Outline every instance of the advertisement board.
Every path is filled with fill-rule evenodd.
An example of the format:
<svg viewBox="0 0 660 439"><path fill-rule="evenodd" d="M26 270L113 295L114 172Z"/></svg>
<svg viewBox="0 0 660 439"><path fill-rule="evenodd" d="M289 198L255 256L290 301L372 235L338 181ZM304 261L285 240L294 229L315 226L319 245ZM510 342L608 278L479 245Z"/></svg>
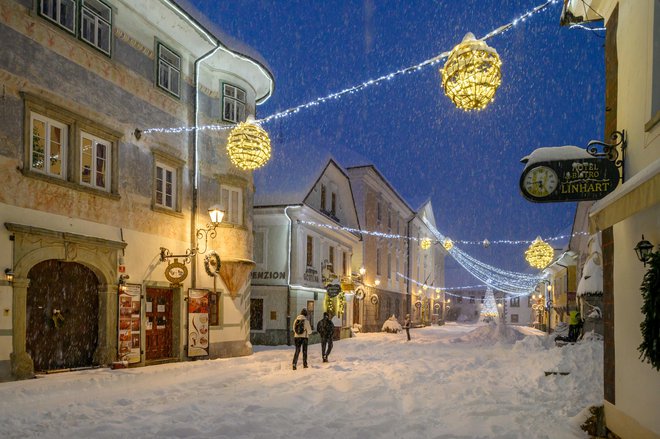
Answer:
<svg viewBox="0 0 660 439"><path fill-rule="evenodd" d="M118 339L118 359L130 363L128 364L141 362L141 342L142 338L141 311L141 284L125 284L120 286L119 293L119 316Z"/></svg>
<svg viewBox="0 0 660 439"><path fill-rule="evenodd" d="M209 356L209 290L201 289L188 289L188 357Z"/></svg>

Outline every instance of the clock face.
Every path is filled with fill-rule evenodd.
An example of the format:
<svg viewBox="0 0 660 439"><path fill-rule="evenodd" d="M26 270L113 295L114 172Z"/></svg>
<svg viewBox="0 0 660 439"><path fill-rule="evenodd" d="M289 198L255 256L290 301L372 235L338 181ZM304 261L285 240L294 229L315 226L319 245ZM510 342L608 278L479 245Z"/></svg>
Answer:
<svg viewBox="0 0 660 439"><path fill-rule="evenodd" d="M558 177L554 170L545 166L539 166L530 170L526 175L523 182L524 189L531 195L535 197L545 197L554 192L558 185L559 181Z"/></svg>

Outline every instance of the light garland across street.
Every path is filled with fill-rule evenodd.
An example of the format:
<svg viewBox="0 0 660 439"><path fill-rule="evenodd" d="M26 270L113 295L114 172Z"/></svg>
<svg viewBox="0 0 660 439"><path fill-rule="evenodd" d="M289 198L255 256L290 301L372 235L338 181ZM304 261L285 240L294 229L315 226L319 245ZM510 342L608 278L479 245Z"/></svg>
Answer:
<svg viewBox="0 0 660 439"><path fill-rule="evenodd" d="M255 121L256 124L262 125L297 113L303 110L321 105L327 102L336 100L348 95L361 91L367 88L393 79L402 75L416 72L426 67L436 65L449 55L451 51L445 51L433 57L423 61L415 65L400 69L395 71L344 89L313 100L307 103L295 106ZM495 29L478 40L485 41L509 30L521 23L526 21L527 18L544 10L549 6L558 2L560 0L548 0L531 9L520 15L511 21ZM144 134L153 133L177 133L188 132L196 130L201 131L209 130L216 131L234 128L233 124L225 125L212 124L207 125L188 127L171 127L167 128L159 127L148 128L142 131Z"/></svg>

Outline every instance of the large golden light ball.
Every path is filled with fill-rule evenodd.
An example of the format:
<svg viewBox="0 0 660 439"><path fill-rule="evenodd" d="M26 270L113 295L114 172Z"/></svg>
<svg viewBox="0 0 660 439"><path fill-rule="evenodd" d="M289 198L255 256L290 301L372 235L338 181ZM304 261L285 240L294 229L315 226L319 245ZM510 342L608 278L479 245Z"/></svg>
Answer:
<svg viewBox="0 0 660 439"><path fill-rule="evenodd" d="M242 169L247 170L254 170L266 164L270 158L271 152L270 140L266 130L255 124L249 121L240 123L230 132L227 145L227 151L233 164Z"/></svg>
<svg viewBox="0 0 660 439"><path fill-rule="evenodd" d="M454 244L452 240L450 238L446 238L443 243L443 247L448 251L449 251L453 248Z"/></svg>
<svg viewBox="0 0 660 439"><path fill-rule="evenodd" d="M533 267L541 270L547 267L551 263L554 256L554 252L553 248L539 237L537 237L525 252L525 257L529 264Z"/></svg>
<svg viewBox="0 0 660 439"><path fill-rule="evenodd" d="M463 39L450 53L443 69L441 69L442 82L445 93L457 107L467 111L484 109L494 99L495 93L501 82L501 61L496 50L490 47L483 41L477 40L472 33L467 33Z"/></svg>
<svg viewBox="0 0 660 439"><path fill-rule="evenodd" d="M430 238L423 238L420 243L420 247L424 250L426 250L430 248L432 244L432 242Z"/></svg>

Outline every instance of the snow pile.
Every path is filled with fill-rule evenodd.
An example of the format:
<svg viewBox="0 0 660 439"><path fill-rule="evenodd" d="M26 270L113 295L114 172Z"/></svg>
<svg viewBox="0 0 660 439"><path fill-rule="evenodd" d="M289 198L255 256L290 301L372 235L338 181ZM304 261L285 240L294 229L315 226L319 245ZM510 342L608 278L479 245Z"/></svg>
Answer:
<svg viewBox="0 0 660 439"><path fill-rule="evenodd" d="M381 331L386 332L396 333L402 330L402 327L393 314L390 318L385 321L381 329Z"/></svg>
<svg viewBox="0 0 660 439"><path fill-rule="evenodd" d="M525 339L525 335L520 332L513 327L493 322L486 325L478 327L472 331L460 337L455 338L451 340L454 343L468 342L476 344L491 344L499 342L503 343L512 344L519 340Z"/></svg>

